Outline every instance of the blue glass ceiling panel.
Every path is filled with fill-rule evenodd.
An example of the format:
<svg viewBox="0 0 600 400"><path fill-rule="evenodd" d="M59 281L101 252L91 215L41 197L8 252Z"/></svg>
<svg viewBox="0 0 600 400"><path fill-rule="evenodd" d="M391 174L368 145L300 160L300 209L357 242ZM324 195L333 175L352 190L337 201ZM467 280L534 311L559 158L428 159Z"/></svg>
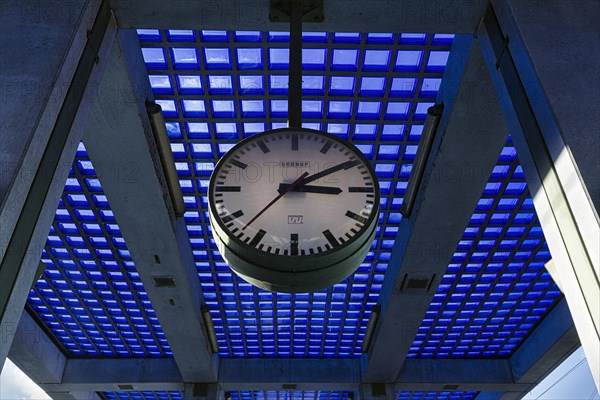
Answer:
<svg viewBox="0 0 600 400"><path fill-rule="evenodd" d="M29 309L70 356L103 357L172 357L171 352L164 334L146 293L98 179L98 175L88 157L84 145L80 144L42 254L41 261L45 266L45 271L30 292L27 303Z"/></svg>
<svg viewBox="0 0 600 400"><path fill-rule="evenodd" d="M551 257L531 200L515 150L510 139L503 150L467 227L408 353L408 358L496 358L509 357L562 296L559 290L543 266Z"/></svg>
<svg viewBox="0 0 600 400"><path fill-rule="evenodd" d="M210 174L220 156L241 139L262 131L286 126L289 58L289 32L204 31L175 32L143 30L139 35L147 68L155 97L163 109L187 211L185 216L205 303L210 306L221 357L358 357L371 310L377 301L391 252L391 248L401 217L399 211L420 137L424 113L437 94L453 36L421 35L410 36L388 33L303 33L303 55L302 110L303 126L323 130L352 141L374 163L382 190L380 223L372 249L354 275L326 290L309 294L289 294L265 292L239 279L224 262L216 248L208 220L206 188ZM172 56L179 49L184 49L178 62Z"/></svg>
<svg viewBox="0 0 600 400"><path fill-rule="evenodd" d="M397 400L475 400L479 393L475 391L443 391L439 392L431 391L402 391L396 393L397 397Z"/></svg>
<svg viewBox="0 0 600 400"><path fill-rule="evenodd" d="M349 392L345 391L316 391L285 390L277 391L273 390L267 391L256 391L245 390L241 391L233 391L228 393L231 395L231 400L350 400Z"/></svg>
<svg viewBox="0 0 600 400"><path fill-rule="evenodd" d="M122 391L110 392L104 391L106 392L101 392L102 396L105 400L183 400L183 393L179 391Z"/></svg>

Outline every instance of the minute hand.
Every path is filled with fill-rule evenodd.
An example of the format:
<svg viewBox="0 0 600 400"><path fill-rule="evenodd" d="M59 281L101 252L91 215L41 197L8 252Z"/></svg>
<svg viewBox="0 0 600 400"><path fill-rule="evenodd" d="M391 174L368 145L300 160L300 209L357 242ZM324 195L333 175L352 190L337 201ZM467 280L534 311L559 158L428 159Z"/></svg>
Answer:
<svg viewBox="0 0 600 400"><path fill-rule="evenodd" d="M345 162L326 169L320 172L307 177L301 182L301 186L314 181L328 175L343 169L346 170L351 168L354 166L359 164L361 162L358 160L351 160Z"/></svg>

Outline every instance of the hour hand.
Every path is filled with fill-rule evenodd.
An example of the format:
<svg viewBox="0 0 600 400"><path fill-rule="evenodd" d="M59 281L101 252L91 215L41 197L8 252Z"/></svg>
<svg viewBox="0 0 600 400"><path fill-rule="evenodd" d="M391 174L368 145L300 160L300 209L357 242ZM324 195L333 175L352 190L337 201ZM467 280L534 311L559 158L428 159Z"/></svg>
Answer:
<svg viewBox="0 0 600 400"><path fill-rule="evenodd" d="M342 189L338 187L323 186L305 185L299 185L294 188L290 191L297 192L305 192L312 193L329 194L336 195L341 193ZM280 194L284 191L289 188L290 184L280 183L278 191Z"/></svg>

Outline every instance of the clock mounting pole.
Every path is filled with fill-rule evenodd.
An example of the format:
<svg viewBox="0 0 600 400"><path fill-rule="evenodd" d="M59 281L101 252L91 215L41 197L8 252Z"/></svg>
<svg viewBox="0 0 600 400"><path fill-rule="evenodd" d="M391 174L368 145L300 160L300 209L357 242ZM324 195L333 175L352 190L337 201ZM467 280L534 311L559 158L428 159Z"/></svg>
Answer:
<svg viewBox="0 0 600 400"><path fill-rule="evenodd" d="M301 128L302 108L302 33L303 5L303 0L291 0L290 21L290 49L289 53L290 57L289 63L288 90L288 115L289 127L296 128Z"/></svg>

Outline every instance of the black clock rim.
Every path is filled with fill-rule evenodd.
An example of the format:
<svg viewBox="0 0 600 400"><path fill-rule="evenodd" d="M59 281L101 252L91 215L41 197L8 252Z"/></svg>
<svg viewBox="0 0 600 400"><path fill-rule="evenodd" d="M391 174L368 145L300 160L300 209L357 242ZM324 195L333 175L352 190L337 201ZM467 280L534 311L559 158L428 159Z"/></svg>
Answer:
<svg viewBox="0 0 600 400"><path fill-rule="evenodd" d="M237 143L222 157L218 161L211 175L207 194L209 206L209 211L211 215L211 224L215 221L226 237L242 249L246 249L250 252L255 252L260 260L261 255L268 255L275 260L295 260L308 262L321 259L341 252L357 242L367 232L374 221L379 218L380 202L380 189L378 179L372 164L356 146L351 142L329 133L323 131L305 128L277 128L279 129L268 130L243 139ZM248 143L256 140L262 137L278 133L297 132L303 132L321 135L339 143L349 148L366 166L373 178L374 188L373 210L367 221L361 229L358 234L353 237L339 246L333 248L320 253L294 256L268 253L249 246L230 233L225 225L218 216L213 196L217 173L238 148L245 146ZM213 235L216 240L224 240L218 235Z"/></svg>

